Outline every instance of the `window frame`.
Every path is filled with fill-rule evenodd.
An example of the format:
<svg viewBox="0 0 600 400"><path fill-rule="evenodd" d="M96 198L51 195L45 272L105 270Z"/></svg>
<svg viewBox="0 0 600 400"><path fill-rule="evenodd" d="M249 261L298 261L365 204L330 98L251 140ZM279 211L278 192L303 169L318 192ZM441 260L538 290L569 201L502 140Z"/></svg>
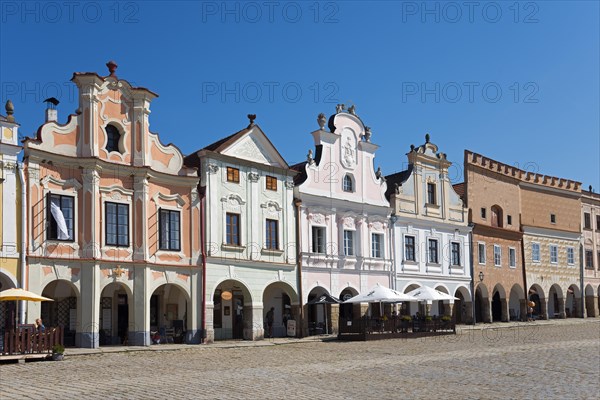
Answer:
<svg viewBox="0 0 600 400"><path fill-rule="evenodd" d="M536 263L540 263L541 261L541 250L540 243L536 242L532 242L531 245L531 252L532 262Z"/></svg>
<svg viewBox="0 0 600 400"><path fill-rule="evenodd" d="M568 247L567 248L567 264L570 265L574 265L575 263L574 247L570 246Z"/></svg>
<svg viewBox="0 0 600 400"><path fill-rule="evenodd" d="M382 233L372 233L371 236L371 257L374 258L384 258L384 252L383 254L384 248L383 249L384 238L384 234ZM375 237L378 237L377 241L374 240Z"/></svg>
<svg viewBox="0 0 600 400"><path fill-rule="evenodd" d="M230 183L240 183L240 172L239 168L232 167L227 165L226 170L226 181Z"/></svg>
<svg viewBox="0 0 600 400"><path fill-rule="evenodd" d="M480 215L482 219L487 219L487 211L485 207L481 207L480 211Z"/></svg>
<svg viewBox="0 0 600 400"><path fill-rule="evenodd" d="M123 134L119 128L112 123L108 123L104 128L105 133L107 138L106 143L104 150L106 150L108 154L115 152L121 154L123 153L121 149L121 145L120 145ZM117 150L109 149L109 144L114 141L114 137L111 137L108 130L109 127L113 128L118 137L115 144Z"/></svg>
<svg viewBox="0 0 600 400"><path fill-rule="evenodd" d="M494 266L499 267L501 267L502 263L502 249L500 245L494 244Z"/></svg>
<svg viewBox="0 0 600 400"><path fill-rule="evenodd" d="M273 176L267 175L265 177L265 188L266 190L277 191L278 189L278 185L277 178Z"/></svg>
<svg viewBox="0 0 600 400"><path fill-rule="evenodd" d="M158 220L159 240L158 249L162 251L181 251L181 211L162 207L160 207L158 211ZM177 242L178 246L175 248L171 248L171 243L173 239L169 236L167 240L168 244L167 248L163 247L163 239L162 216L164 212L168 217L167 226L171 227L171 215L178 215L178 222L179 222ZM170 236L170 230L169 233Z"/></svg>
<svg viewBox="0 0 600 400"><path fill-rule="evenodd" d="M48 240L63 242L75 242L77 216L76 215L76 196L66 194L47 192L46 197L46 225L45 232L47 241ZM72 239L58 239L58 226L55 227L56 233L55 237L51 237L52 227L51 229L52 224L58 225L51 212L51 201L52 197L58 197L61 211L63 211L63 207L62 203L63 198L67 198L71 200L71 206L72 214L70 230ZM67 224L67 228L69 231L69 227Z"/></svg>
<svg viewBox="0 0 600 400"><path fill-rule="evenodd" d="M433 205L437 205L437 191L436 184L432 182L427 182L426 186L427 190L427 204Z"/></svg>
<svg viewBox="0 0 600 400"><path fill-rule="evenodd" d="M512 226L512 215L507 215L507 226Z"/></svg>
<svg viewBox="0 0 600 400"><path fill-rule="evenodd" d="M481 265L486 265L487 260L486 249L486 244L483 242L478 242L478 264ZM483 246L483 253L481 250L481 246ZM482 254L483 256L483 263L482 260Z"/></svg>
<svg viewBox="0 0 600 400"><path fill-rule="evenodd" d="M311 228L311 252L315 254L326 254L326 242L325 244L326 236L326 227L322 226L317 226L313 225ZM318 233L317 235L314 233Z"/></svg>
<svg viewBox="0 0 600 400"><path fill-rule="evenodd" d="M354 191L354 181L353 177L349 174L345 174L342 180L342 190L347 193L353 193ZM349 182L349 187L347 186L347 182Z"/></svg>
<svg viewBox="0 0 600 400"><path fill-rule="evenodd" d="M451 254L450 260L451 266L462 266L461 261L461 243L457 241L451 241L450 248L450 256ZM455 258L456 258L458 262L455 262Z"/></svg>
<svg viewBox="0 0 600 400"><path fill-rule="evenodd" d="M512 268L516 268L516 248L513 247L509 247L509 267Z"/></svg>
<svg viewBox="0 0 600 400"><path fill-rule="evenodd" d="M355 231L353 230L348 230L344 229L343 232L343 255L346 256L355 257L356 255L355 242Z"/></svg>
<svg viewBox="0 0 600 400"><path fill-rule="evenodd" d="M270 219L266 218L265 221L265 248L269 250L279 250L279 221L275 219ZM273 230L273 225L274 227L274 233ZM273 244L273 240L274 242L274 247ZM239 223L238 226L239 228Z"/></svg>
<svg viewBox="0 0 600 400"><path fill-rule="evenodd" d="M585 262L585 269L594 269L593 260L593 250L591 250L585 249L585 254L584 258ZM587 262L590 261L590 263ZM589 255L589 259L588 257Z"/></svg>
<svg viewBox="0 0 600 400"><path fill-rule="evenodd" d="M590 230L592 229L591 218L591 213L587 212L584 212L584 224L583 229L587 229Z"/></svg>
<svg viewBox="0 0 600 400"><path fill-rule="evenodd" d="M558 246L554 244L550 244L549 247L550 264L558 264Z"/></svg>
<svg viewBox="0 0 600 400"><path fill-rule="evenodd" d="M550 223L552 224L556 224L556 214L552 213L550 215Z"/></svg>
<svg viewBox="0 0 600 400"><path fill-rule="evenodd" d="M105 241L105 246L117 247L121 247L125 248L130 247L130 203L122 203L106 201L104 203L104 217L105 221L104 225L105 233L104 237ZM126 207L127 212L126 217L126 244L119 244L119 214L119 207ZM115 214L116 220L115 224L116 234L115 232L116 239L116 243L109 243L108 237L109 233L108 232L109 219L108 206L113 205L117 207L115 207Z"/></svg>
<svg viewBox="0 0 600 400"><path fill-rule="evenodd" d="M416 256L416 236L412 235L404 235L404 261L415 262L417 261ZM412 256L413 257L408 257L409 248L410 250L411 248ZM407 241L409 239L413 240L411 244L408 244Z"/></svg>
<svg viewBox="0 0 600 400"><path fill-rule="evenodd" d="M242 246L241 235L241 214L239 213L226 212L225 219L225 244L229 246ZM232 219L235 217L236 218L235 225L229 221ZM230 233L230 225L231 227L235 226L235 232L231 231ZM233 240L234 236L237 240Z"/></svg>
<svg viewBox="0 0 600 400"><path fill-rule="evenodd" d="M433 264L439 264L439 240L435 238L428 238L427 241L427 259L428 263ZM435 248L433 253L431 244L435 242ZM435 259L431 259L433 254Z"/></svg>

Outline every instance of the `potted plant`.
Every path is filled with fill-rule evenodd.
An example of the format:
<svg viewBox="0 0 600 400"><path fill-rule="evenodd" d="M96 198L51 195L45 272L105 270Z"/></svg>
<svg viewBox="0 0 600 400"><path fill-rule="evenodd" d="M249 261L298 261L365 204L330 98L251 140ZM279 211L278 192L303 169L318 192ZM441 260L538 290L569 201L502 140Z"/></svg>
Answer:
<svg viewBox="0 0 600 400"><path fill-rule="evenodd" d="M61 344L57 344L53 346L52 351L52 360L55 361L62 361L64 358L64 353L65 347Z"/></svg>

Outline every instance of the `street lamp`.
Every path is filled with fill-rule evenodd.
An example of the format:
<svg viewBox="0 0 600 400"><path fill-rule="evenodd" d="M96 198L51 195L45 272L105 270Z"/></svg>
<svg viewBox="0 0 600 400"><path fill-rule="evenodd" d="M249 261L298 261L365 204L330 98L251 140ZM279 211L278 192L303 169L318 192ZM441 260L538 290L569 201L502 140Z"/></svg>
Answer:
<svg viewBox="0 0 600 400"><path fill-rule="evenodd" d="M480 283L481 282L483 282L484 278L484 273L481 271L480 271L478 276L479 276Z"/></svg>

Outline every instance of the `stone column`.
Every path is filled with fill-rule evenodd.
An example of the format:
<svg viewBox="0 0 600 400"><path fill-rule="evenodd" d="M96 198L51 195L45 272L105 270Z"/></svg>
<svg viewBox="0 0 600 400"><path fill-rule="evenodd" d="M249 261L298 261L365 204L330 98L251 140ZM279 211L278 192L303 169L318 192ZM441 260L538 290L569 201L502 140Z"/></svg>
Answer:
<svg viewBox="0 0 600 400"><path fill-rule="evenodd" d="M462 303L464 306L464 315L460 316L464 316L463 321L463 323L468 324L473 324L473 303L474 302L470 301L468 302L466 301ZM460 313L463 310L459 310Z"/></svg>
<svg viewBox="0 0 600 400"><path fill-rule="evenodd" d="M582 302L580 297L578 297L573 299L573 308L571 311L571 317L577 317L582 318L583 316L583 311Z"/></svg>
<svg viewBox="0 0 600 400"><path fill-rule="evenodd" d="M330 310L329 329L329 333L334 334L338 334L339 330L339 304L332 304Z"/></svg>
<svg viewBox="0 0 600 400"><path fill-rule="evenodd" d="M291 311L292 317L295 320L296 324L296 337L302 337L302 328L300 325L300 314L301 306L297 304L293 304L291 307Z"/></svg>
<svg viewBox="0 0 600 400"><path fill-rule="evenodd" d="M249 340L259 340L264 339L264 331L262 323L263 319L263 308L262 304L260 305L256 305L244 306L244 339Z"/></svg>
<svg viewBox="0 0 600 400"><path fill-rule="evenodd" d="M502 299L500 300L501 306L501 321L504 322L508 322L510 319L509 312L509 308L508 299Z"/></svg>
<svg viewBox="0 0 600 400"><path fill-rule="evenodd" d="M136 266L133 272L133 322L129 327L128 338L129 345L144 346L148 346L151 344L150 333L150 300L147 291L148 271L144 265L140 266Z"/></svg>
<svg viewBox="0 0 600 400"><path fill-rule="evenodd" d="M519 311L520 309L519 316L521 321L527 321L528 309L527 300L525 299L520 299L519 302Z"/></svg>
<svg viewBox="0 0 600 400"><path fill-rule="evenodd" d="M590 317L597 317L599 312L598 307L598 297L596 296L587 296L585 297L586 301L586 306L587 316Z"/></svg>
<svg viewBox="0 0 600 400"><path fill-rule="evenodd" d="M548 301L551 301L547 299L544 299L546 300L540 299L540 312L539 317L542 319L548 319Z"/></svg>
<svg viewBox="0 0 600 400"><path fill-rule="evenodd" d="M215 338L214 325L214 305L212 301L208 302L207 300L206 305L206 312L205 316L206 330L206 334L205 343L213 343Z"/></svg>
<svg viewBox="0 0 600 400"><path fill-rule="evenodd" d="M561 319L565 319L566 317L565 304L565 300L563 297L559 297L561 298L558 298L558 310L555 310L555 313L558 312L560 320Z"/></svg>
<svg viewBox="0 0 600 400"><path fill-rule="evenodd" d="M445 312L444 315L452 317L453 316L454 304L455 303L448 303L445 308Z"/></svg>
<svg viewBox="0 0 600 400"><path fill-rule="evenodd" d="M98 286L98 279L99 269L98 265L91 265L81 269L81 287L80 302L78 302L78 314L80 325L77 330L76 337L76 346L84 348L99 348L99 332L100 326L99 322L100 304L100 298L101 294Z"/></svg>
<svg viewBox="0 0 600 400"><path fill-rule="evenodd" d="M484 323L491 323L492 321L491 306L491 302L489 298L487 297L482 297L482 318Z"/></svg>

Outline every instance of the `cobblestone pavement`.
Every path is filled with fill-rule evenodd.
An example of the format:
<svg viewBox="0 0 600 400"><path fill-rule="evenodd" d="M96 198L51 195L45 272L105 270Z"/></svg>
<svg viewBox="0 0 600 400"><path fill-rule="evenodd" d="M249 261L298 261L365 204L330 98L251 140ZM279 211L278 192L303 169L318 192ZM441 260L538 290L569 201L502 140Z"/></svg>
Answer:
<svg viewBox="0 0 600 400"><path fill-rule="evenodd" d="M0 399L44 398L65 399L151 399L169 398L182 399L283 399L371 399L471 398L498 399L528 398L561 399L597 399L600 392L600 319L583 323L547 325L522 325L503 329L463 330L456 336L419 339L401 339L366 342L311 342L226 348L208 345L192 346L172 351L120 352L66 357L63 362L34 362L0 365Z"/></svg>

